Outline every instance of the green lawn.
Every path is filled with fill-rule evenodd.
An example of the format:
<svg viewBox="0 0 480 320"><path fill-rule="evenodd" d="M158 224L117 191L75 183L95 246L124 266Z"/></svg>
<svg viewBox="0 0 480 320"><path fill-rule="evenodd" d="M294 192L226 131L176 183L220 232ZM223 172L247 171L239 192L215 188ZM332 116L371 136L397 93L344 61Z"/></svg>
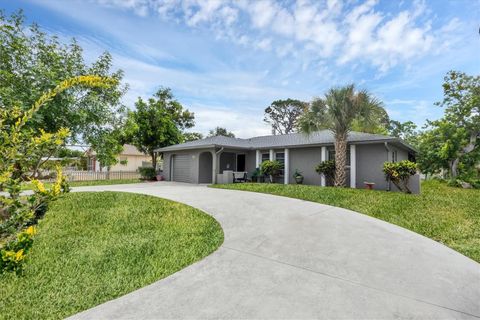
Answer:
<svg viewBox="0 0 480 320"><path fill-rule="evenodd" d="M480 263L480 190L468 190L449 187L445 184L437 181L427 181L422 183L422 195L411 195L394 192L360 190L362 189L342 189L338 188L298 185L264 184L251 183L243 184L215 185L211 187L259 192L273 194L327 204L353 210L406 228L442 243Z"/></svg>
<svg viewBox="0 0 480 320"><path fill-rule="evenodd" d="M223 232L219 224L210 216L194 208L174 202L149 196L114 192L103 192L99 193L71 193L54 203L38 226L38 232L32 250L27 259L25 272L23 276L18 277L12 274L0 275L0 319L28 319L63 318L125 294L163 278L197 261L211 253L219 247L223 241Z"/></svg>
<svg viewBox="0 0 480 320"><path fill-rule="evenodd" d="M110 180L103 180L81 181L77 181L69 182L70 187L88 186L105 185L126 184L140 183L144 181L137 179L114 179ZM33 187L30 183L26 183L22 185L22 189L25 190L29 190L33 189ZM52 183L45 183L45 185L49 187Z"/></svg>

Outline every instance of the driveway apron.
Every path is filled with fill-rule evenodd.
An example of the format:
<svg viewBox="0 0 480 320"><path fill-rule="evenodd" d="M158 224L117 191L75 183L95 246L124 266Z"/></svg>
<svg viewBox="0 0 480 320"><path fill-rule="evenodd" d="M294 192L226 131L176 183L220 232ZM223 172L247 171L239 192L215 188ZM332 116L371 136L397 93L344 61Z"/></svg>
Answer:
<svg viewBox="0 0 480 320"><path fill-rule="evenodd" d="M166 182L151 183L73 188L76 191L118 191L145 194L173 200L198 208L213 216L221 225L225 234L225 241L219 249L204 259L166 278L121 297L75 315L71 319L147 319L170 318L317 318L436 319L455 318L480 319L480 264L434 241L400 227L349 210L316 203L265 194L209 188L205 186Z"/></svg>

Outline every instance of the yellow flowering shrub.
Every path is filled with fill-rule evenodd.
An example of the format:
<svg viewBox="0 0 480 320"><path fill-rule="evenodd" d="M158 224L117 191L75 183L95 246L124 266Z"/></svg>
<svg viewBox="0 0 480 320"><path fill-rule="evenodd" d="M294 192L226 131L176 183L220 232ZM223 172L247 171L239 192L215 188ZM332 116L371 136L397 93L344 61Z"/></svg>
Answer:
<svg viewBox="0 0 480 320"><path fill-rule="evenodd" d="M63 144L70 133L68 129L64 128L52 133L41 130L37 133L25 126L39 109L50 101L61 92L75 86L107 88L117 83L116 79L90 75L76 77L63 81L54 88L46 92L26 111L18 105L10 108L0 108L0 191L7 192L8 196L0 194L0 250L1 254L0 265L0 271L21 271L22 263L32 244L35 231L33 227L24 228L36 223L47 211L49 202L53 201L64 192L68 192L69 188L66 179L58 167L56 180L49 189L40 181L33 179L34 195L26 196L21 194L21 187L22 181L31 179L42 165L41 158Z"/></svg>
<svg viewBox="0 0 480 320"><path fill-rule="evenodd" d="M23 263L26 255L31 248L33 243L33 238L36 233L36 228L33 226L29 226L29 227L17 234L15 239L7 243L4 248L0 248L0 273L12 271L18 274L22 272L24 267Z"/></svg>

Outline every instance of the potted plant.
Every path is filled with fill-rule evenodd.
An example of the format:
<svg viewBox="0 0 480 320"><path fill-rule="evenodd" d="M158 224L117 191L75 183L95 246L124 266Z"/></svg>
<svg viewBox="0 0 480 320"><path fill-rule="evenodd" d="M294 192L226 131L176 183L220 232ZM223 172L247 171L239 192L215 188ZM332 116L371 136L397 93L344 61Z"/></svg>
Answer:
<svg viewBox="0 0 480 320"><path fill-rule="evenodd" d="M304 177L301 172L297 169L295 169L295 173L294 171L293 176L297 184L302 184L304 179Z"/></svg>
<svg viewBox="0 0 480 320"><path fill-rule="evenodd" d="M163 171L161 170L157 172L156 179L158 181L162 181L164 180Z"/></svg>
<svg viewBox="0 0 480 320"><path fill-rule="evenodd" d="M260 169L263 173L269 177L270 184L274 182L276 177L280 174L282 169L283 169L283 165L278 161L277 160L273 160L273 161L268 160L263 162L262 163Z"/></svg>

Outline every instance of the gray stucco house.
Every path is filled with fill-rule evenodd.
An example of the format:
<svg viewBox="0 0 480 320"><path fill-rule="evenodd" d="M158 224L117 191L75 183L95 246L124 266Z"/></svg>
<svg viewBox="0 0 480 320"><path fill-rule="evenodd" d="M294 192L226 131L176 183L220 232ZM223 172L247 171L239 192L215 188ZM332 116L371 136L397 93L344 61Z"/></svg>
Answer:
<svg viewBox="0 0 480 320"><path fill-rule="evenodd" d="M232 172L247 172L249 176L265 160L278 160L284 164L284 173L280 181L286 184L295 183L292 175L296 169L302 172L305 184L326 186L325 178L314 170L316 165L322 161L334 158L334 138L332 132L328 130L322 130L308 135L300 133L254 137L247 139L233 138L218 136L170 146L156 150L163 155L163 172L166 180L192 183L222 183L228 181L225 175L232 175ZM414 158L415 150L410 146L400 139L383 135L354 132L350 132L348 139L348 159L347 163L348 179L347 184L353 188L364 188L364 181L375 182L375 189L390 190L396 190L394 186L385 179L382 169L384 161L398 161ZM419 192L419 178L417 174L411 179L410 184L413 192Z"/></svg>

